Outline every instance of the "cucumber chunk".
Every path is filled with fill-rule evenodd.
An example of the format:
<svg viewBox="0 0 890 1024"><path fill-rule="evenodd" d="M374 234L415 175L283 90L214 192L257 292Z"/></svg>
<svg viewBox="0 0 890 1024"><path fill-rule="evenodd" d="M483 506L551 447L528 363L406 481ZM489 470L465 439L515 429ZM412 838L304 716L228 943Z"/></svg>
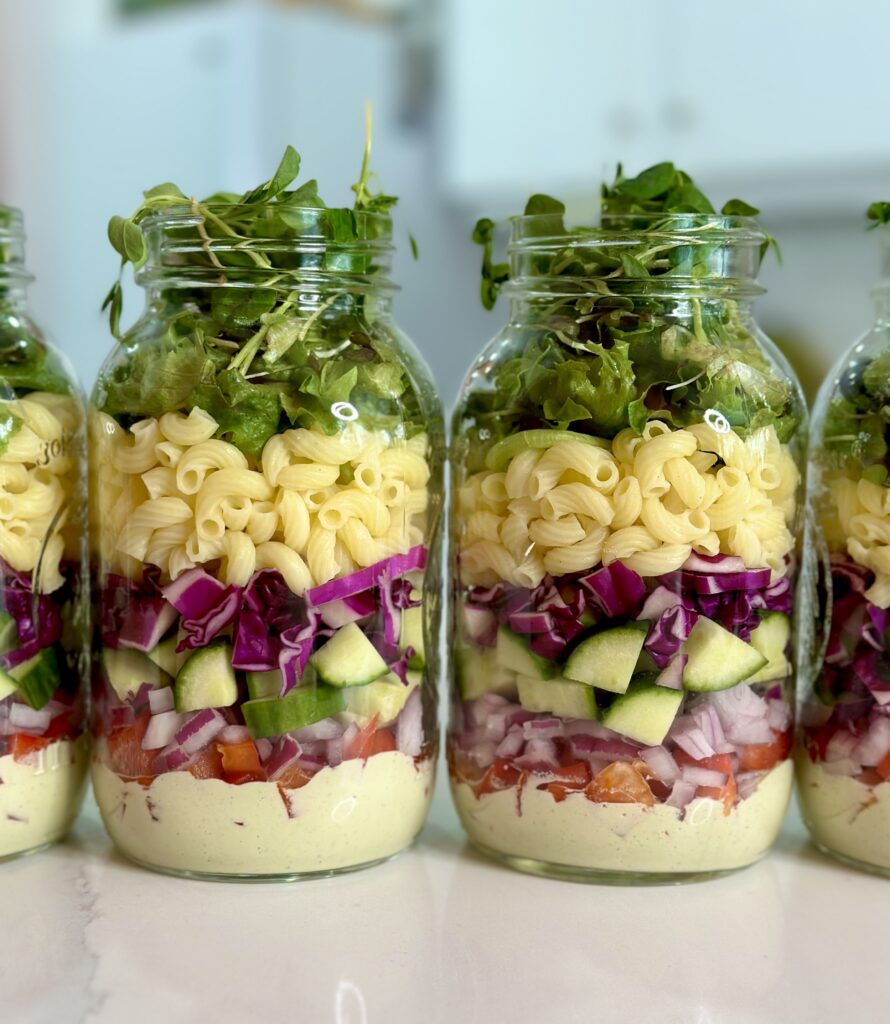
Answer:
<svg viewBox="0 0 890 1024"><path fill-rule="evenodd" d="M179 655L176 650L179 638L175 635L159 642L151 651L147 652L148 658L164 672L174 678L187 655L184 653Z"/></svg>
<svg viewBox="0 0 890 1024"><path fill-rule="evenodd" d="M527 450L541 450L563 442L576 442L606 449L610 447L609 442L592 436L571 431L552 429L532 429L513 434L494 445L487 453L485 463L488 469L499 471L503 470L513 458Z"/></svg>
<svg viewBox="0 0 890 1024"><path fill-rule="evenodd" d="M17 685L14 679L4 670L0 668L0 700L4 700L5 698L18 691Z"/></svg>
<svg viewBox="0 0 890 1024"><path fill-rule="evenodd" d="M498 631L496 646L497 658L502 667L523 676L540 679L548 679L558 675L558 668L552 661L537 654L530 649L528 641L521 635L513 633L508 627L502 626Z"/></svg>
<svg viewBox="0 0 890 1024"><path fill-rule="evenodd" d="M321 680L332 686L343 687L368 684L388 673L388 666L371 642L354 622L337 630L332 638L311 657L311 662Z"/></svg>
<svg viewBox="0 0 890 1024"><path fill-rule="evenodd" d="M14 649L18 646L19 640L17 625L15 620L6 610L0 610L0 654L5 654Z"/></svg>
<svg viewBox="0 0 890 1024"><path fill-rule="evenodd" d="M345 691L346 709L346 716L360 726L364 726L376 716L380 726L388 725L396 719L413 691L419 686L422 676L420 672L408 672L407 685L395 674L391 673L379 680L362 686L350 687Z"/></svg>
<svg viewBox="0 0 890 1024"><path fill-rule="evenodd" d="M681 650L688 658L683 675L683 687L692 692L711 692L726 689L747 680L767 664L767 658L752 646L734 635L715 622L702 616L698 620Z"/></svg>
<svg viewBox="0 0 890 1024"><path fill-rule="evenodd" d="M232 649L228 639L219 639L206 646L195 651L186 661L176 676L174 692L175 708L180 713L211 708L232 706L238 699L238 687L235 672L231 664Z"/></svg>
<svg viewBox="0 0 890 1024"><path fill-rule="evenodd" d="M295 688L283 697L268 697L246 701L241 707L246 725L254 739L277 736L303 727L342 712L346 706L342 690L321 684Z"/></svg>
<svg viewBox="0 0 890 1024"><path fill-rule="evenodd" d="M420 670L425 667L425 649L423 627L423 606L416 606L402 610L401 616L400 649L405 650L409 647L414 648L414 654L409 660L409 668Z"/></svg>
<svg viewBox="0 0 890 1024"><path fill-rule="evenodd" d="M630 739L647 746L656 746L662 743L676 716L684 698L682 691L656 685L649 681L633 681L626 693L618 697L601 715L601 722L614 731Z"/></svg>
<svg viewBox="0 0 890 1024"><path fill-rule="evenodd" d="M126 700L129 693L135 695L143 684L147 683L153 687L162 685L163 678L161 670L147 655L134 649L126 648L113 649L108 647L102 649L101 659L106 678L121 701Z"/></svg>
<svg viewBox="0 0 890 1024"><path fill-rule="evenodd" d="M563 674L568 678L611 692L620 694L626 691L637 666L648 631L648 625L630 624L601 631L581 641L574 649L566 662Z"/></svg>
<svg viewBox="0 0 890 1024"><path fill-rule="evenodd" d="M535 712L547 712L566 718L596 719L598 715L595 691L586 684L561 678L544 680L519 676L517 683L520 704L527 710Z"/></svg>
<svg viewBox="0 0 890 1024"><path fill-rule="evenodd" d="M514 697L516 693L516 673L502 665L494 648L461 648L457 654L457 676L462 699L468 701L477 699L486 693L491 692L507 697Z"/></svg>
<svg viewBox="0 0 890 1024"><path fill-rule="evenodd" d="M55 648L49 647L38 652L35 656L11 669L6 675L15 682L16 687L26 702L36 710L43 708L49 701L60 685L60 668Z"/></svg>
<svg viewBox="0 0 890 1024"><path fill-rule="evenodd" d="M750 684L782 679L790 674L791 666L786 656L786 651L790 642L791 628L788 616L780 612L771 612L764 615L760 624L751 632L750 643L767 661L766 665L745 681Z"/></svg>
<svg viewBox="0 0 890 1024"><path fill-rule="evenodd" d="M249 697L253 699L279 696L282 683L282 674L280 670L274 669L267 671L247 671L247 686Z"/></svg>

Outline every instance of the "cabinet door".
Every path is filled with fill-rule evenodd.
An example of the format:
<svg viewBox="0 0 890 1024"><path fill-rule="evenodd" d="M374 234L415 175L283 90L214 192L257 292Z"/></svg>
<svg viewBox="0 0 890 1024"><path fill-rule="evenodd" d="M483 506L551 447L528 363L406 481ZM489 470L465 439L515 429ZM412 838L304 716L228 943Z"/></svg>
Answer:
<svg viewBox="0 0 890 1024"><path fill-rule="evenodd" d="M438 165L446 191L454 198L484 198L560 189L563 185L594 187L602 174L610 174L617 154L634 166L651 148L656 77L651 61L640 55L647 45L637 4L602 5L583 0L446 0L442 4Z"/></svg>
<svg viewBox="0 0 890 1024"><path fill-rule="evenodd" d="M665 152L702 175L813 175L847 169L857 174L866 163L890 159L890 134L886 131L890 96L890 66L881 54L879 42L890 33L890 6L880 0L849 0L833 8L807 0L749 0L744 6L707 0L685 0L681 5L658 4L658 52L654 58L663 74L656 110Z"/></svg>

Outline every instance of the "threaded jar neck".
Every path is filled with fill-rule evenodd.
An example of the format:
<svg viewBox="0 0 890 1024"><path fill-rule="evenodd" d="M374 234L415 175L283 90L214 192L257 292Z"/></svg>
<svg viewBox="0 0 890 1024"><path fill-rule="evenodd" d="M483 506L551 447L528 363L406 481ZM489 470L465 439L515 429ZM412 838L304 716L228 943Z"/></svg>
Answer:
<svg viewBox="0 0 890 1024"><path fill-rule="evenodd" d="M18 306L23 303L27 286L32 279L25 266L25 236L22 212L16 209L0 205L0 305Z"/></svg>
<svg viewBox="0 0 890 1024"><path fill-rule="evenodd" d="M511 271L508 289L516 295L616 295L678 298L711 296L742 299L763 293L756 280L767 237L751 218L693 214L647 215L603 215L602 226L565 229L561 217L541 214L514 218L508 251Z"/></svg>
<svg viewBox="0 0 890 1024"><path fill-rule="evenodd" d="M346 209L295 208L283 211L279 205L243 207L243 218L235 206L196 205L169 208L142 221L149 254L136 279L152 291L224 287L260 288L303 293L390 293L395 287L389 277L393 249L390 217Z"/></svg>

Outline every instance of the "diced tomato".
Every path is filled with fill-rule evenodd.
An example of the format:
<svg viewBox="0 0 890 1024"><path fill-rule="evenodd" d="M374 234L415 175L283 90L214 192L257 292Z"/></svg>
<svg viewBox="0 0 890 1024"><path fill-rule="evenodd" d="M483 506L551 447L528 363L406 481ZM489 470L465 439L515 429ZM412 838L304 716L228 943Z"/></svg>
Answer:
<svg viewBox="0 0 890 1024"><path fill-rule="evenodd" d="M75 731L72 722L72 712L63 712L53 718L44 733L44 736L49 739L60 739L70 736Z"/></svg>
<svg viewBox="0 0 890 1024"><path fill-rule="evenodd" d="M150 718L150 714L147 710L130 725L113 730L108 736L107 743L109 753L110 769L125 778L138 780L143 784L150 784L153 777L152 764L158 751L143 750L142 743Z"/></svg>
<svg viewBox="0 0 890 1024"><path fill-rule="evenodd" d="M875 770L882 779L886 781L890 781L890 751L877 766Z"/></svg>
<svg viewBox="0 0 890 1024"><path fill-rule="evenodd" d="M584 789L590 781L590 769L588 763L583 761L575 761L553 771L554 780L539 787L550 793L557 802L562 802L570 792L576 792Z"/></svg>
<svg viewBox="0 0 890 1024"><path fill-rule="evenodd" d="M256 746L253 741L247 740L241 743L231 744L217 744L217 748L221 756L223 772L233 774L238 774L256 772L261 772L262 768Z"/></svg>
<svg viewBox="0 0 890 1024"><path fill-rule="evenodd" d="M17 733L12 735L9 747L11 753L15 760L22 760L29 755L46 748L54 740L45 736L39 737L21 733Z"/></svg>
<svg viewBox="0 0 890 1024"><path fill-rule="evenodd" d="M372 741L373 734L376 730L380 715L375 714L366 725L347 742L344 742L343 753L343 760L354 759L358 758L363 759L367 757Z"/></svg>
<svg viewBox="0 0 890 1024"><path fill-rule="evenodd" d="M881 784L884 780L875 768L864 768L857 777L859 782L866 786L872 787Z"/></svg>
<svg viewBox="0 0 890 1024"><path fill-rule="evenodd" d="M517 785L523 773L507 759L500 758L496 760L486 771L479 782L473 788L477 797L481 795L504 790Z"/></svg>
<svg viewBox="0 0 890 1024"><path fill-rule="evenodd" d="M197 779L223 779L222 757L216 745L211 744L202 751L189 763L186 770Z"/></svg>
<svg viewBox="0 0 890 1024"><path fill-rule="evenodd" d="M719 772L725 775L730 775L733 771L732 755L728 753L714 755L699 759L694 758L680 748L672 752L679 766L691 766Z"/></svg>
<svg viewBox="0 0 890 1024"><path fill-rule="evenodd" d="M791 739L789 733L779 734L772 743L747 745L739 748L739 771L763 771L771 769L779 762L787 758L790 751Z"/></svg>
<svg viewBox="0 0 890 1024"><path fill-rule="evenodd" d="M703 798L710 798L718 801L722 801L724 806L724 815L729 815L734 807L737 795L737 788L735 778L731 773L723 787L708 787L700 786L697 788L696 795Z"/></svg>
<svg viewBox="0 0 890 1024"><path fill-rule="evenodd" d="M375 754L393 751L397 749L394 737L390 730L383 728L376 731L371 739L368 752L368 756Z"/></svg>
<svg viewBox="0 0 890 1024"><path fill-rule="evenodd" d="M626 762L613 762L598 772L586 789L587 799L596 802L639 803L652 807L655 802L654 796L644 777L633 765Z"/></svg>
<svg viewBox="0 0 890 1024"><path fill-rule="evenodd" d="M821 726L807 730L805 734L805 739L809 755L812 761L821 761L825 760L827 747L836 730L835 726L830 724L826 724Z"/></svg>
<svg viewBox="0 0 890 1024"><path fill-rule="evenodd" d="M293 789L300 788L305 785L311 780L312 776L308 771L294 763L285 768L281 773L276 781L280 788Z"/></svg>

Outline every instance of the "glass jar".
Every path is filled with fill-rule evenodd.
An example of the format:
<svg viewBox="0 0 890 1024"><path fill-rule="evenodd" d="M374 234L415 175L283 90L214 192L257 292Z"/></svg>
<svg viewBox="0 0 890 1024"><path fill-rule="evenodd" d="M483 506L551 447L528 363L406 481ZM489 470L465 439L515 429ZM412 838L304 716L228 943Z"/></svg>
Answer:
<svg viewBox="0 0 890 1024"><path fill-rule="evenodd" d="M844 860L890 875L890 656L887 645L890 610L890 492L888 488L888 416L890 396L890 228L880 228L885 279L874 289L877 308L876 323L838 362L822 386L814 411L808 479L811 547L818 561L819 620L808 675L810 681L803 695L797 763L800 801L804 818L817 845Z"/></svg>
<svg viewBox="0 0 890 1024"><path fill-rule="evenodd" d="M791 647L803 404L793 373L754 321L751 308L765 235L746 218L693 215L610 217L603 228L564 230L561 219L539 214L514 219L510 250L510 322L482 354L467 378L453 422L452 592L453 688L448 739L450 778L458 812L473 844L512 866L540 874L606 882L677 881L740 868L757 860L775 839L790 795L793 667Z"/></svg>
<svg viewBox="0 0 890 1024"><path fill-rule="evenodd" d="M25 289L31 277L25 272L23 219L19 211L0 206L0 588L0 859L38 849L64 836L76 815L82 797L86 768L84 686L87 661L87 601L81 575L86 502L83 468L84 405L72 370L45 338L26 310Z"/></svg>
<svg viewBox="0 0 890 1024"><path fill-rule="evenodd" d="M391 224L385 215L336 210L291 210L285 225L273 206L243 208L252 233L240 234L238 208L174 207L143 221L149 256L138 278L148 291L146 311L105 363L93 396L91 415L95 570L97 584L93 783L105 824L122 853L146 866L173 873L210 877L292 878L360 867L390 857L411 843L424 821L433 783L436 746L437 539L442 499L443 432L440 407L425 366L391 319ZM353 218L354 240L333 241L339 216Z"/></svg>

